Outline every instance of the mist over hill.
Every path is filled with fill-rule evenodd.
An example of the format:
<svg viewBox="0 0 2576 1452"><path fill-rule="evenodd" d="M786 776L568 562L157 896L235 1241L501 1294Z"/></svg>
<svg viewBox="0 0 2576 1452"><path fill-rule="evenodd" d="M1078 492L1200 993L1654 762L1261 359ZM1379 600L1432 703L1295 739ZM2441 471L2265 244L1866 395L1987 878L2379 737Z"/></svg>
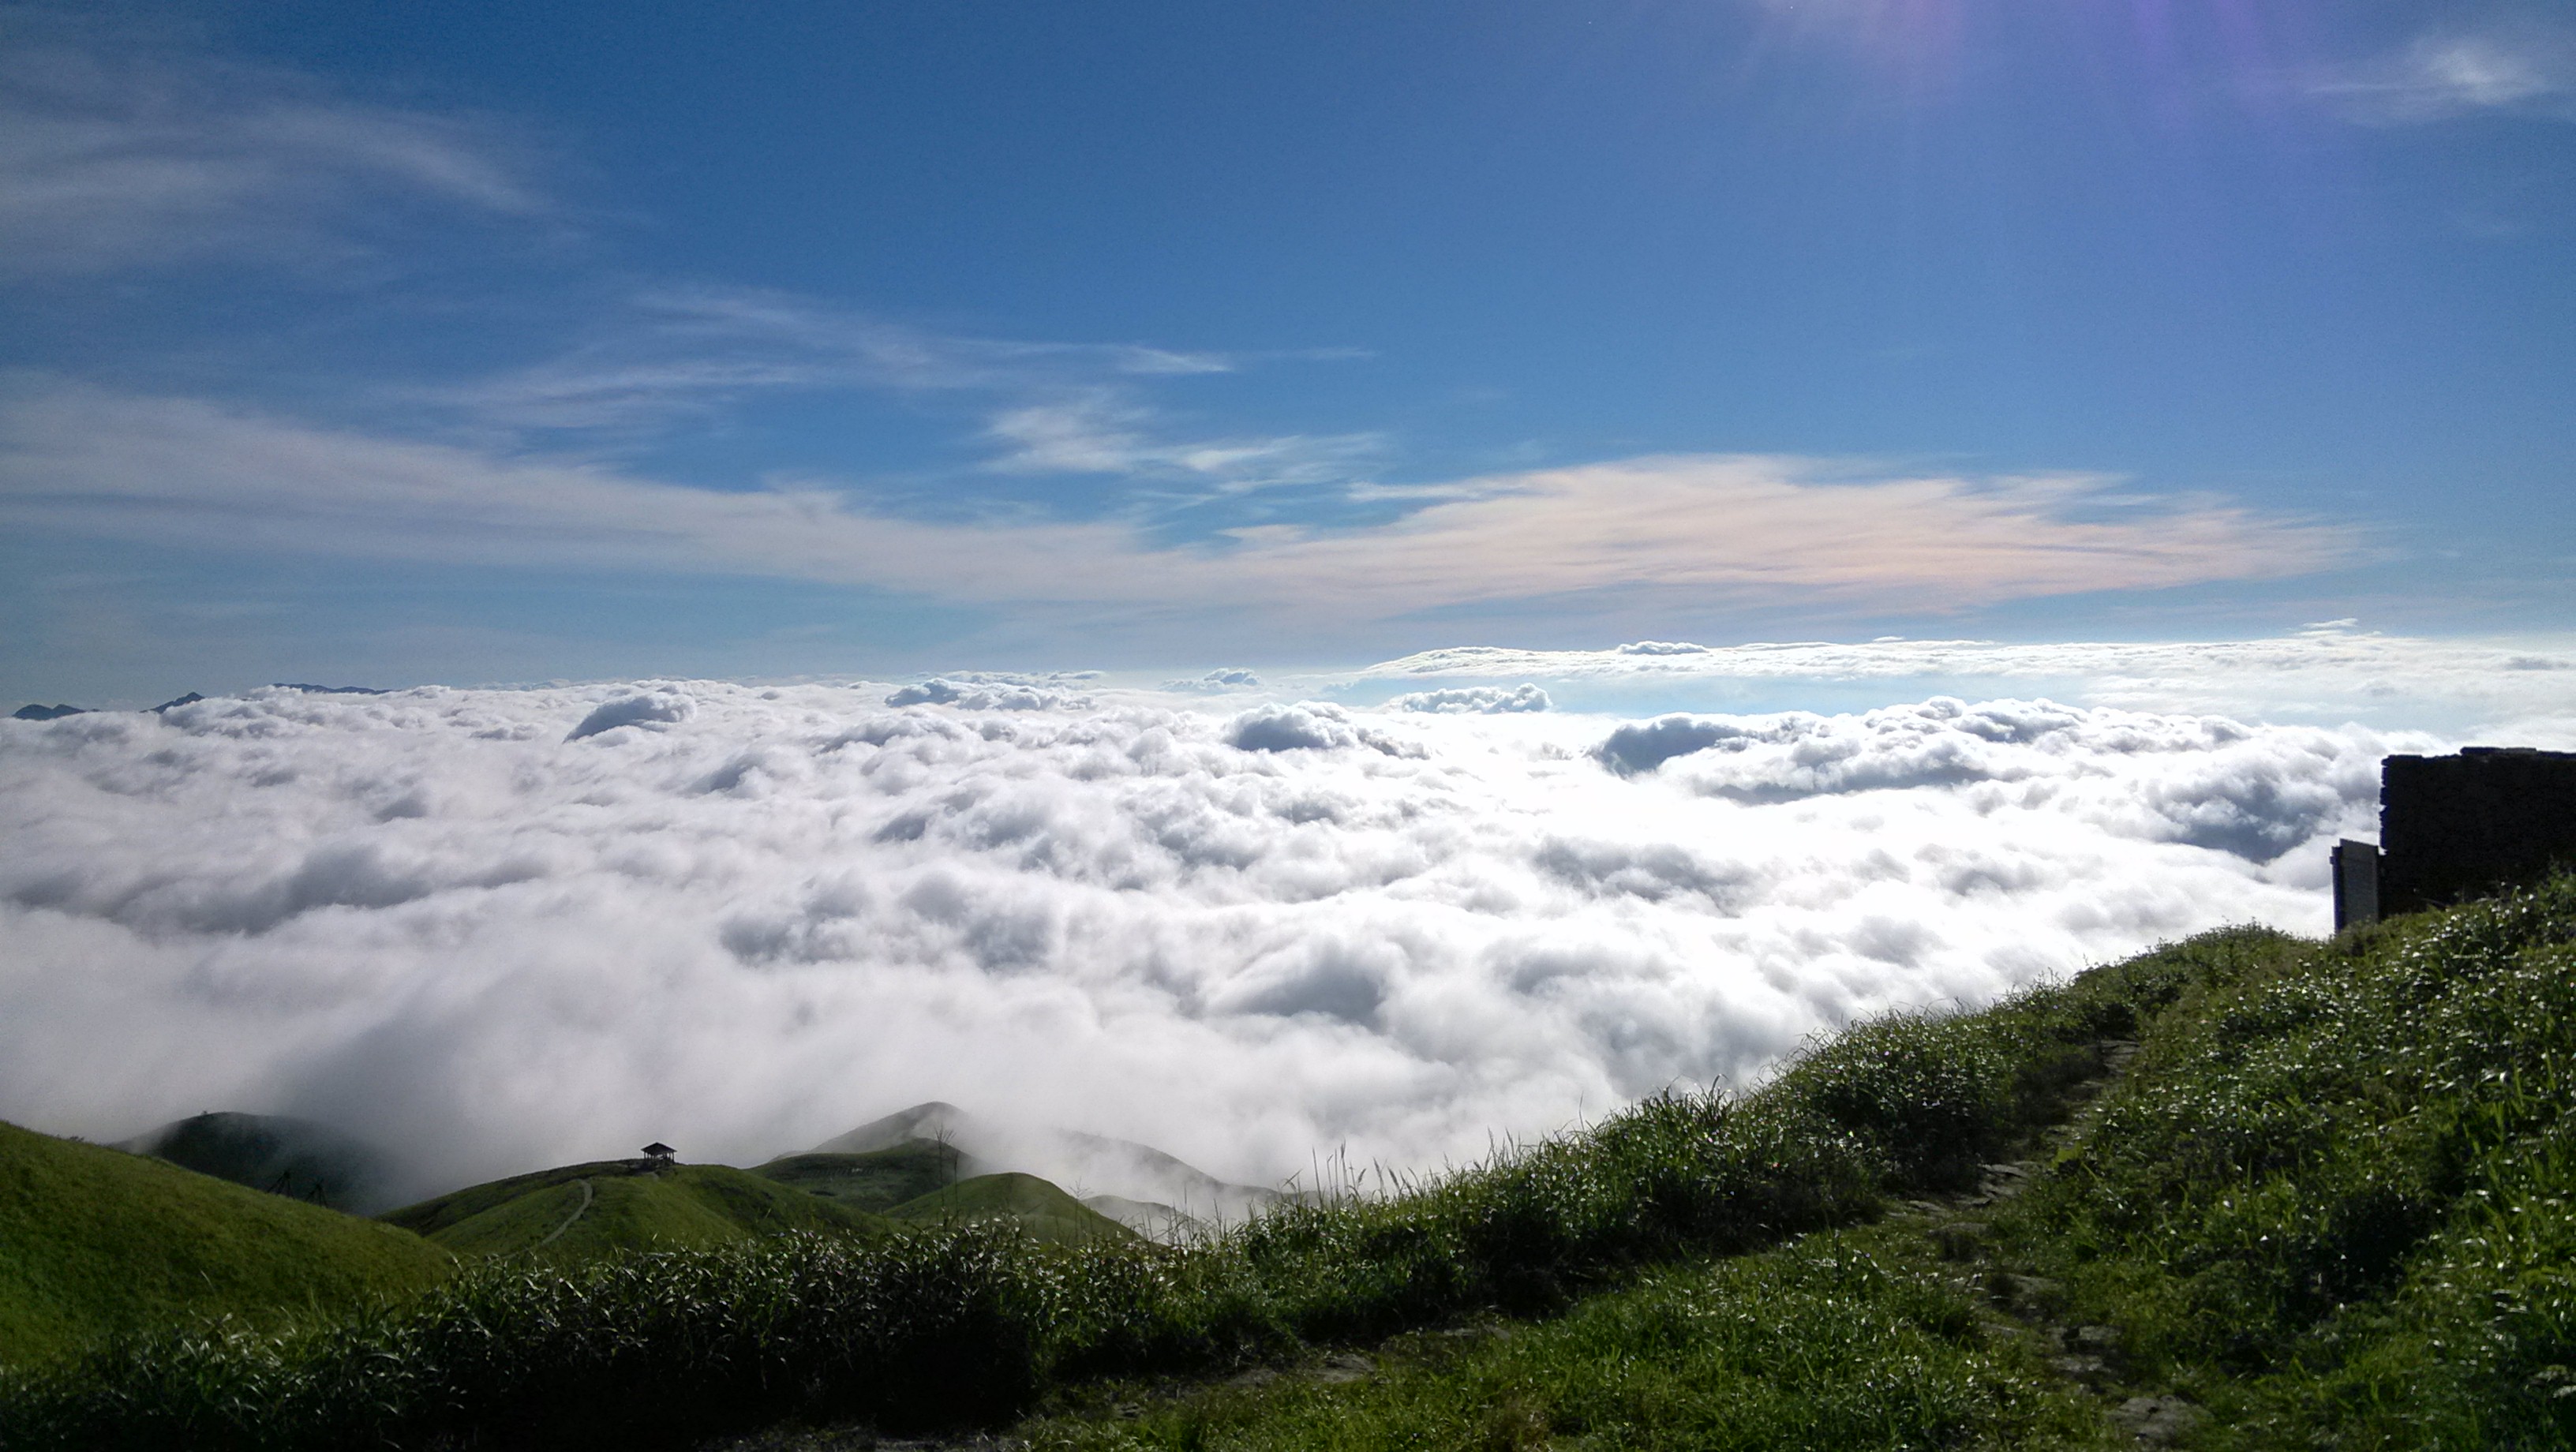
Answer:
<svg viewBox="0 0 2576 1452"><path fill-rule="evenodd" d="M1150 1145L1052 1126L1027 1124L969 1112L951 1104L932 1100L874 1120L813 1147L818 1155L857 1155L926 1143L954 1149L962 1175L1020 1172L1053 1181L1103 1213L1137 1229L1156 1230L1177 1226L1240 1223L1283 1199L1279 1188L1228 1183Z"/></svg>
<svg viewBox="0 0 2576 1452"><path fill-rule="evenodd" d="M1745 1082L1811 1034L1888 1006L1969 1001L2223 922L2325 927L2324 843L2371 823L2380 755L2443 745L2431 736L2016 700L1933 699L1840 714L1601 716L1556 709L1371 711L1233 682L1183 694L1028 677L1031 689L888 706L889 686L676 682L351 696L282 690L0 728L0 1112L32 1126L107 1139L207 1104L326 1120L416 1164L424 1192L669 1141L692 1161L750 1165L922 1100L1159 1148L1223 1186L1271 1186L1322 1166L1420 1168L1481 1157L1495 1136L1546 1132L1677 1083ZM1165 1200L1112 1180L1105 1141L1065 1160L1009 1164L1083 1193Z"/></svg>

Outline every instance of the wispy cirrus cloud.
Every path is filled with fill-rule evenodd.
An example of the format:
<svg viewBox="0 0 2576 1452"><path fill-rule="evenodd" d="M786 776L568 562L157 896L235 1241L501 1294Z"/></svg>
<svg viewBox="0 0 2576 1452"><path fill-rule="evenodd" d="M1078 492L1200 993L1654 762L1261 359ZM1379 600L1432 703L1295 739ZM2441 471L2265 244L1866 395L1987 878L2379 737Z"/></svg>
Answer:
<svg viewBox="0 0 2576 1452"><path fill-rule="evenodd" d="M553 206L532 179L526 142L487 120L355 101L288 72L215 56L178 38L54 10L17 7L0 12L0 270L17 274L89 274L223 257L306 261L373 251L367 238L409 207L522 220L547 215Z"/></svg>
<svg viewBox="0 0 2576 1452"><path fill-rule="evenodd" d="M1192 483L1227 494L1280 485L1316 485L1344 482L1383 459L1387 440L1371 431L1334 435L1240 436L1177 440L1157 436L1160 421L1152 410L1108 390L1090 390L1007 408L993 417L987 433L1005 448L987 467L1009 473L1121 475L1145 481Z"/></svg>
<svg viewBox="0 0 2576 1452"><path fill-rule="evenodd" d="M508 429L648 436L776 393L854 391L963 399L982 422L969 436L991 450L983 468L1002 474L1108 474L1158 486L1229 493L1277 485L1343 482L1378 462L1387 441L1373 431L1326 435L1199 435L1150 401L1144 386L1177 378L1232 373L1261 361L1355 357L1352 349L1290 355L1184 350L1137 344L1068 343L946 334L774 292L703 287L650 290L613 309L587 341L539 363L463 384L413 392L411 396Z"/></svg>
<svg viewBox="0 0 2576 1452"><path fill-rule="evenodd" d="M1122 344L1084 344L985 338L945 334L776 292L701 286L649 288L608 309L583 341L540 362L421 394L424 400L466 409L488 421L540 430L652 427L693 419L762 391L876 389L900 392L1017 394L1100 386L1107 380L1230 373L1242 364L1238 355Z"/></svg>
<svg viewBox="0 0 2576 1452"><path fill-rule="evenodd" d="M540 566L680 570L864 585L962 602L1219 611L1293 606L1310 620L1368 621L1427 611L1590 596L1819 603L1932 613L2012 599L2290 576L2347 562L2364 548L2351 529L2258 513L2219 499L2118 497L2098 478L1859 477L1820 461L1764 457L1661 456L1485 478L1386 524L1352 528L1273 525L1235 529L1213 543L1162 545L1127 518L1001 516L965 521L905 518L859 494L810 481L742 492L684 487L595 463L556 462L324 429L187 400L142 397L77 386L28 385L0 405L0 520L19 530L215 547Z"/></svg>
<svg viewBox="0 0 2576 1452"><path fill-rule="evenodd" d="M2309 76L2308 94L2352 121L2374 125L2398 125L2435 121L2477 113L2523 113L2576 121L2576 28L2533 17L2513 17L2475 28L2447 29L2424 33L2395 52L2356 63L2320 69Z"/></svg>

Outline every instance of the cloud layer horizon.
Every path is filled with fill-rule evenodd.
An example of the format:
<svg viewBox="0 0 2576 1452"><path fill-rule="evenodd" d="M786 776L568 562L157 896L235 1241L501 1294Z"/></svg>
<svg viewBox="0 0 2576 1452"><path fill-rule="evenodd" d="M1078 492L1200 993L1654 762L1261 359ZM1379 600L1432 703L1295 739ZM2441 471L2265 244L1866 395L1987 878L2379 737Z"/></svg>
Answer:
<svg viewBox="0 0 2576 1452"><path fill-rule="evenodd" d="M1468 713L1469 692L1380 713L1316 703L996 689L889 708L886 686L636 685L327 696L280 689L146 713L0 727L0 1118L107 1139L207 1107L304 1114L395 1144L442 1184L612 1153L660 1137L707 1161L757 1162L921 1099L1150 1142L1232 1180L1271 1183L1335 1156L1418 1169L1480 1156L1498 1138L1543 1134L1673 1085L1750 1083L1811 1035L1892 1007L1971 1002L2227 922L2325 928L2324 841L2370 828L2381 753L2438 746L2429 737L2019 701L1930 700L1859 713L1625 719L1549 712L1508 691Z"/></svg>

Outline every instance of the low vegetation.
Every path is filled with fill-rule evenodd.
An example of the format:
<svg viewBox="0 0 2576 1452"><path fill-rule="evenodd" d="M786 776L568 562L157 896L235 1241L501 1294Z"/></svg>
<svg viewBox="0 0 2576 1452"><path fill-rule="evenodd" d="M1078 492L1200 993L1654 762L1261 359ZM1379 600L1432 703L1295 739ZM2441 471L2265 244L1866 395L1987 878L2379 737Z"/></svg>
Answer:
<svg viewBox="0 0 2576 1452"><path fill-rule="evenodd" d="M381 1219L467 1256L539 1255L558 1263L586 1262L625 1250L702 1248L798 1232L826 1235L882 1235L889 1227L884 1219L735 1168L693 1165L653 1168L649 1161L607 1161L557 1168L479 1185L388 1213Z"/></svg>
<svg viewBox="0 0 2576 1452"><path fill-rule="evenodd" d="M751 1173L822 1196L854 1209L881 1213L944 1188L961 1178L965 1159L954 1145L930 1139L913 1139L884 1149L861 1153L813 1152L783 1156L754 1168Z"/></svg>
<svg viewBox="0 0 2576 1452"><path fill-rule="evenodd" d="M2029 1343L1988 1334L1979 1278L1936 1257L1921 1238L1874 1226L1817 1233L1768 1252L1656 1268L1630 1287L1587 1298L1561 1316L1523 1322L1495 1318L1392 1339L1365 1357L1344 1355L1278 1375L1260 1371L1178 1396L1115 1381L1079 1389L1020 1430L1042 1452L1194 1452L1214 1448L1307 1449L1585 1447L1710 1452L1848 1452L1855 1448L2073 1449L2114 1446L2098 1407L2055 1373Z"/></svg>
<svg viewBox="0 0 2576 1452"><path fill-rule="evenodd" d="M1136 1239L1134 1231L1092 1209L1047 1180L1027 1174L1007 1172L968 1177L896 1206L887 1214L895 1220L926 1226L1003 1225L1014 1227L1034 1241L1059 1246L1083 1245L1099 1241L1121 1242Z"/></svg>
<svg viewBox="0 0 2576 1452"><path fill-rule="evenodd" d="M2139 1378L2179 1387L2211 1408L2205 1445L2484 1448L2576 1445L2576 878L2547 888L2385 926L2283 961L2252 961L2201 977L2166 1016L2083 1143L1997 1226L2010 1251L2064 1284L2074 1314L2121 1327Z"/></svg>
<svg viewBox="0 0 2576 1452"><path fill-rule="evenodd" d="M967 1213L873 1236L794 1234L568 1265L523 1258L484 1264L435 1289L283 1328L218 1324L117 1341L0 1382L0 1441L11 1447L638 1445L796 1420L859 1420L887 1429L1012 1423L1046 1447L2052 1447L2118 1444L2106 1400L2156 1390L2207 1411L2183 1436L2207 1446L2559 1447L2576 1437L2576 1126L2567 1119L2576 1025L2576 882L2316 945L2253 929L2211 934L1968 1014L1899 1013L1820 1044L1754 1094L1662 1096L1591 1128L1391 1196L1292 1206L1180 1249L1109 1235L1050 1242ZM2079 1385L1995 1293L2038 1285L2120 1356L2110 1379ZM1975 1251L1925 1235L1931 1212L1881 1219L1894 1203L1977 1205L1996 1159L2036 1156L2025 1192L1984 1209ZM2134 1041L2141 1047L2070 1130L2063 1127ZM1306 1375L1334 1354L1360 1370Z"/></svg>
<svg viewBox="0 0 2576 1452"><path fill-rule="evenodd" d="M206 1317L230 1315L250 1328L327 1318L378 1299L413 1294L454 1274L450 1254L408 1233L110 1148L60 1140L0 1123L0 1365L40 1363L116 1335L136 1335ZM15 1442L10 1404L0 1400L0 1435Z"/></svg>

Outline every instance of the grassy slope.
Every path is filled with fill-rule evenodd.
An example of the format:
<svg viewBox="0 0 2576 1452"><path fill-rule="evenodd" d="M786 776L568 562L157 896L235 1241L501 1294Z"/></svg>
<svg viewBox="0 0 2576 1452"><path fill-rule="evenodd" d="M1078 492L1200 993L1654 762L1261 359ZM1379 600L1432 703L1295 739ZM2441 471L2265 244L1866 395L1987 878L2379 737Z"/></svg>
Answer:
<svg viewBox="0 0 2576 1452"><path fill-rule="evenodd" d="M2181 1386L2213 1410L2204 1446L2564 1447L2576 1444L2576 878L2537 892L2398 922L2296 958L2207 977L2152 1027L2135 1070L2105 1103L2099 1124L1997 1229L2024 1259L2064 1282L2078 1315L2120 1327L2145 1376Z"/></svg>
<svg viewBox="0 0 2576 1452"><path fill-rule="evenodd" d="M2543 891L2388 925L2323 947L2246 934L2214 935L1976 1016L1885 1020L1845 1036L1783 1082L1856 1126L1894 1109L1912 1120L1907 1134L1883 1136L1898 1176L1926 1189L1959 1184L2014 1098L2054 1078L2047 1023L2134 1021L2142 1054L2027 1193L1989 1210L1997 1257L1981 1267L1948 1262L1903 1225L1819 1233L1757 1255L1668 1270L1462 1350L1416 1337L1392 1343L1373 1375L1344 1386L1310 1376L1154 1398L1149 1389L1109 1387L1025 1428L1040 1448L1737 1447L2115 1446L2101 1409L2131 1394L2180 1392L2206 1409L2192 1449L2576 1447L2576 880ZM2125 1354L2101 1403L2090 1403L2035 1358L1982 1293L2036 1271L2066 1305L2062 1323L2111 1326ZM2010 1077L1974 1069L2019 1059Z"/></svg>
<svg viewBox="0 0 2576 1452"><path fill-rule="evenodd" d="M1078 1245L1098 1240L1125 1241L1137 1239L1134 1232L1085 1205L1047 1180L1026 1174L1004 1173L971 1177L909 1201L887 1212L895 1219L927 1225L967 1225L1001 1221L1015 1223L1033 1239L1047 1244Z"/></svg>
<svg viewBox="0 0 2576 1452"><path fill-rule="evenodd" d="M463 1254L506 1255L542 1248L549 1258L584 1261L628 1250L705 1247L794 1232L834 1235L882 1233L886 1224L875 1216L738 1169L690 1164L659 1172L639 1171L633 1161L611 1161L564 1167L477 1186L390 1213L384 1219Z"/></svg>
<svg viewBox="0 0 2576 1452"><path fill-rule="evenodd" d="M1820 1233L1773 1252L1659 1268L1634 1286L1586 1298L1562 1315L1528 1323L1491 1322L1396 1338L1365 1358L1229 1383L1199 1394L1159 1399L1122 1385L1089 1389L1068 1409L1019 1429L1040 1452L1206 1452L1237 1448L1356 1452L1418 1448L1500 1449L1574 1447L1712 1452L1846 1452L1862 1448L1975 1447L2000 1452L2117 1447L2094 1406L2053 1374L2027 1342L1988 1335L1975 1276L1934 1258L1919 1239L1869 1227Z"/></svg>
<svg viewBox="0 0 2576 1452"><path fill-rule="evenodd" d="M173 1379L169 1352L148 1348L0 1391L0 1420L39 1428L27 1446L162 1446L180 1426L200 1445L331 1446L537 1425L564 1445L626 1445L786 1416L1000 1420L1052 1394L1059 1414L1029 1426L1042 1440L1085 1447L2082 1446L2108 1437L2099 1406L2054 1376L1984 1294L2006 1272L2047 1271L2079 1321L2116 1327L2129 1360L2113 1395L2178 1387L2213 1413L2191 1440L2200 1447L2576 1447L2576 1178L2576 880L2321 947L2250 929L2209 935L1963 1016L1895 1015L1839 1035L1746 1099L1668 1098L1389 1200L1288 1207L1207 1244L1173 1250L1123 1240L1056 1248L971 1226L858 1243L792 1239L558 1271L482 1274L348 1333L241 1344ZM1945 1263L1903 1222L1854 1226L1893 1198L1967 1190L1980 1162L2025 1154L2109 1060L2108 1040L2144 1042L2130 1070L2019 1198L1992 1209L1987 1268ZM1380 1344L1376 1373L1345 1385L1294 1375L1255 1389L1203 1378ZM1443 1339L1436 1329L1500 1317L1511 1335ZM1097 1398L1152 1392L1140 1418Z"/></svg>
<svg viewBox="0 0 2576 1452"><path fill-rule="evenodd" d="M754 1168L751 1172L838 1202L855 1209L882 1212L956 1182L962 1157L954 1146L929 1140L915 1140L869 1153L810 1153L784 1156Z"/></svg>
<svg viewBox="0 0 2576 1452"><path fill-rule="evenodd" d="M22 1363L60 1354L105 1334L173 1325L191 1316L233 1314L260 1319L291 1311L346 1308L373 1295L412 1292L449 1276L452 1257L411 1233L245 1188L145 1157L56 1139L0 1123L0 1361Z"/></svg>

